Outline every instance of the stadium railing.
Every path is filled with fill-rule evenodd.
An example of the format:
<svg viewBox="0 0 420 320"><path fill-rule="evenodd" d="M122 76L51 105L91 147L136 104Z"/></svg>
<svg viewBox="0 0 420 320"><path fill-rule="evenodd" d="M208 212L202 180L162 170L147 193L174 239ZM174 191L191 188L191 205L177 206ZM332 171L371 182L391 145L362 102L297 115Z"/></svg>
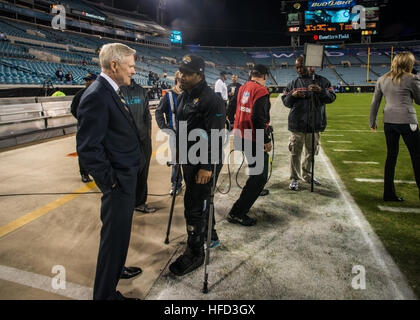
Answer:
<svg viewBox="0 0 420 320"><path fill-rule="evenodd" d="M76 121L70 112L70 107L72 96L66 97L39 97L17 98L4 98L0 99L0 148L10 147L22 144L73 133L76 131Z"/></svg>

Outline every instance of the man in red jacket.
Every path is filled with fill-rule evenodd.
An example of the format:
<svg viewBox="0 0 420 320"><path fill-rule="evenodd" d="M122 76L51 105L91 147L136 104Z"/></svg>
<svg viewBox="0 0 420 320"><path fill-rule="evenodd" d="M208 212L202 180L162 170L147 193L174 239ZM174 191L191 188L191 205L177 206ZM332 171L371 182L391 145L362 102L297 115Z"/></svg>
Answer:
<svg viewBox="0 0 420 320"><path fill-rule="evenodd" d="M269 71L267 67L263 65L255 65L251 71L250 76L250 80L240 87L238 94L237 105L234 128L235 138L235 148L240 144L247 158L250 171L250 175L240 196L233 206L228 217L228 221L232 223L240 224L244 226L252 226L256 224L256 220L248 216L248 212L262 192L267 181L268 173L268 154L271 150L272 146L269 132L270 112L271 107L268 90L265 86ZM258 133L263 134L263 141L258 141ZM254 170L261 166L263 170ZM259 160L264 163L258 163ZM250 146L253 148L246 148Z"/></svg>

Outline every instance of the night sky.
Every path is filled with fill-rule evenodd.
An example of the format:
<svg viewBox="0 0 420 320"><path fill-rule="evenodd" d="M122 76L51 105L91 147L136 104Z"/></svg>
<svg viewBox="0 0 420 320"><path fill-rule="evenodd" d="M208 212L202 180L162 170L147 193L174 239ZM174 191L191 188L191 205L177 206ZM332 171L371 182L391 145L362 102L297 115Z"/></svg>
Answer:
<svg viewBox="0 0 420 320"><path fill-rule="evenodd" d="M185 44L193 44L221 46L263 46L290 45L290 38L286 33L286 15L281 13L281 1L245 0L167 0L165 23L169 28L183 31ZM381 9L380 35L375 37L372 41L409 40L420 39L420 31L418 25L419 18L412 1L405 1L389 0L387 6ZM137 11L147 15L154 20L156 19L156 4L159 0L114 0L115 7L132 11ZM111 6L112 0L102 0L93 2L103 2ZM289 12L293 3L289 2L287 6ZM375 1L379 4L385 1Z"/></svg>

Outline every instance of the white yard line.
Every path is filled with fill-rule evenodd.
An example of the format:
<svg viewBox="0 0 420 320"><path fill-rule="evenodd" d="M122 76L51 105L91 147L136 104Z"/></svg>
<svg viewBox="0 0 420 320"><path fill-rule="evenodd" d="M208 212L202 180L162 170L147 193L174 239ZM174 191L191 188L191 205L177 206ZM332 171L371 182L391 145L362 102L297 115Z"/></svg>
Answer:
<svg viewBox="0 0 420 320"><path fill-rule="evenodd" d="M371 130L355 130L357 129L351 130L337 130L331 129L330 131L330 129L327 131L325 132L350 132L365 133L369 132L370 134ZM377 130L376 132L379 133L377 132L381 132L383 133L384 131Z"/></svg>
<svg viewBox="0 0 420 320"><path fill-rule="evenodd" d="M324 152L322 148L320 148L320 157L325 163L327 169L337 188L341 194L350 212L350 216L356 225L360 230L364 239L370 248L375 259L384 272L386 279L390 285L396 299L416 299L416 297L410 287L409 287L405 278L374 232L370 225L366 220L363 214L349 193Z"/></svg>
<svg viewBox="0 0 420 320"><path fill-rule="evenodd" d="M374 179L358 178L353 179L358 182L369 183L384 183L384 180L382 179ZM416 184L416 182L414 181L398 180L394 180L394 183L401 184Z"/></svg>
<svg viewBox="0 0 420 320"><path fill-rule="evenodd" d="M332 143L347 144L351 144L354 142L350 141L327 141L327 143Z"/></svg>
<svg viewBox="0 0 420 320"><path fill-rule="evenodd" d="M405 213L420 213L420 208L409 208L395 207L391 207L378 205L378 208L382 211L388 212Z"/></svg>
<svg viewBox="0 0 420 320"><path fill-rule="evenodd" d="M367 115L362 115L358 114L360 115L337 115L334 117L363 117L368 119L369 118L369 114Z"/></svg>
<svg viewBox="0 0 420 320"><path fill-rule="evenodd" d="M66 289L53 289L52 284L53 278L35 273L29 272L6 266L0 264L0 279L15 283L49 292L72 299L81 300L92 300L93 294L93 289L69 282L66 282Z"/></svg>
<svg viewBox="0 0 420 320"><path fill-rule="evenodd" d="M366 161L368 162L358 161L343 161L344 164L354 164L369 165L379 165L379 162L372 162Z"/></svg>
<svg viewBox="0 0 420 320"><path fill-rule="evenodd" d="M356 152L361 153L364 151L362 150L353 150L337 149L333 149L334 152Z"/></svg>

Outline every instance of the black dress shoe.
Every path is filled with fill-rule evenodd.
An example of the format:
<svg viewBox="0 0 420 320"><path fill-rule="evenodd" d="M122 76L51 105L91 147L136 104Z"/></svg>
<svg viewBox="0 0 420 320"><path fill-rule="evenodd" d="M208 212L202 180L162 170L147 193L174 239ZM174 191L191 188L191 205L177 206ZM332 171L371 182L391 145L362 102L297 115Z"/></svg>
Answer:
<svg viewBox="0 0 420 320"><path fill-rule="evenodd" d="M81 175L82 182L87 183L92 181L89 176L90 175L86 175L85 174Z"/></svg>
<svg viewBox="0 0 420 320"><path fill-rule="evenodd" d="M156 210L156 208L150 207L146 204L141 204L143 205L136 206L134 210L144 213L154 213Z"/></svg>
<svg viewBox="0 0 420 320"><path fill-rule="evenodd" d="M263 189L260 194L259 196L263 197L269 195L270 191L269 193L269 190L265 189Z"/></svg>
<svg viewBox="0 0 420 320"><path fill-rule="evenodd" d="M134 277L142 273L142 269L137 267L126 267L124 266L123 270L120 277L122 279L129 279Z"/></svg>
<svg viewBox="0 0 420 320"><path fill-rule="evenodd" d="M393 196L395 197L385 197L382 199L386 202L402 202L405 200L401 197Z"/></svg>
<svg viewBox="0 0 420 320"><path fill-rule="evenodd" d="M127 300L140 301L140 299L138 298L131 298L123 296L118 290L116 293L116 300Z"/></svg>

